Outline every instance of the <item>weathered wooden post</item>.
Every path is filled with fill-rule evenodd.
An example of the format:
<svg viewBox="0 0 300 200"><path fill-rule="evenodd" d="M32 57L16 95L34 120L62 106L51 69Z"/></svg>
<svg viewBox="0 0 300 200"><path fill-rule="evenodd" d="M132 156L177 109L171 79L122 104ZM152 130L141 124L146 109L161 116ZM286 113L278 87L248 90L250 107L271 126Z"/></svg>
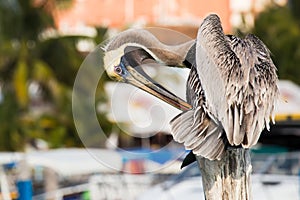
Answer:
<svg viewBox="0 0 300 200"><path fill-rule="evenodd" d="M231 148L226 150L224 157L220 160L216 160L212 161L202 157L197 156L197 160L202 176L203 187L206 200L247 200L252 199L251 190L251 162L250 153L248 149L240 148Z"/></svg>

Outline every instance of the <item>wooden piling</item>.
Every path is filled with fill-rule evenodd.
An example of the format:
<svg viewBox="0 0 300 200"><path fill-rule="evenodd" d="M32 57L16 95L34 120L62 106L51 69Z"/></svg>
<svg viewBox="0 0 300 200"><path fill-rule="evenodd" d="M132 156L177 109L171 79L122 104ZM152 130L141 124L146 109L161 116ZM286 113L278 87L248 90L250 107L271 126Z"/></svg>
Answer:
<svg viewBox="0 0 300 200"><path fill-rule="evenodd" d="M197 160L201 172L205 197L206 200L252 200L251 189L251 173L252 169L250 153L249 149L239 148L229 148L226 152L224 156L220 161L216 160L212 161L203 157L197 156Z"/></svg>

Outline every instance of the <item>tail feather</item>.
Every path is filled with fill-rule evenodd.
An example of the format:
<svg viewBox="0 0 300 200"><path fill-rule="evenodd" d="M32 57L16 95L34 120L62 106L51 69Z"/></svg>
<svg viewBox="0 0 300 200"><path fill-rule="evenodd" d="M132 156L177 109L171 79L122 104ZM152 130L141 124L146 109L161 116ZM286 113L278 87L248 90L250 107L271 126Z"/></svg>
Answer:
<svg viewBox="0 0 300 200"><path fill-rule="evenodd" d="M191 150L194 154L202 156L211 160L221 159L223 153L225 149L225 145L222 137L220 137L223 133L223 129L221 125L217 124L206 114L204 110L199 113L199 108L183 112L178 115L170 122L171 126L171 131L175 141L183 143L186 149Z"/></svg>
<svg viewBox="0 0 300 200"><path fill-rule="evenodd" d="M191 151L186 155L186 156L183 161L181 165L181 169L196 161L196 157L194 153Z"/></svg>

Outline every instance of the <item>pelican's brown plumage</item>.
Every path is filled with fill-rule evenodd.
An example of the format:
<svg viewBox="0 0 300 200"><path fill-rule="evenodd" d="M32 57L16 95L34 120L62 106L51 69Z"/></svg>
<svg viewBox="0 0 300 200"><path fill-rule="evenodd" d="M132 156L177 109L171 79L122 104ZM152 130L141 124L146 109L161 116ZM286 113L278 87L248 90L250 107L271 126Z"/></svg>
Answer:
<svg viewBox="0 0 300 200"><path fill-rule="evenodd" d="M262 131L266 126L269 130L270 115L274 117L274 108L278 95L276 68L272 61L269 51L262 41L252 34L248 35L243 39L233 36L225 36L222 30L220 20L217 15L210 15L202 24L198 32L197 40L196 55L197 70L205 92L207 107L211 114L220 121L226 133L227 139L231 145L238 145L242 144L243 147L248 148L256 144Z"/></svg>

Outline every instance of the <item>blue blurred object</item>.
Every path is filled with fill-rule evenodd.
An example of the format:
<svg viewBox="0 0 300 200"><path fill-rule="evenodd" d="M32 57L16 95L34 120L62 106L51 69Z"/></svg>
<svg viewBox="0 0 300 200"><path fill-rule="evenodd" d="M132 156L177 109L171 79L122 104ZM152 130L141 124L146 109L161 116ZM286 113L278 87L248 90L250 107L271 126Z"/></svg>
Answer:
<svg viewBox="0 0 300 200"><path fill-rule="evenodd" d="M160 164L162 164L166 163L166 162L178 157L178 155L182 154L183 150L181 149L167 149L153 150L146 148L130 148L132 149L127 149L119 152L121 155L123 159L123 162L126 162L132 160L151 160Z"/></svg>
<svg viewBox="0 0 300 200"><path fill-rule="evenodd" d="M19 196L18 195L18 200L32 200L32 184L31 180L19 180L17 183L18 192Z"/></svg>
<svg viewBox="0 0 300 200"><path fill-rule="evenodd" d="M7 163L3 164L4 169L12 169L16 167L17 163L15 162L9 162L11 163Z"/></svg>

